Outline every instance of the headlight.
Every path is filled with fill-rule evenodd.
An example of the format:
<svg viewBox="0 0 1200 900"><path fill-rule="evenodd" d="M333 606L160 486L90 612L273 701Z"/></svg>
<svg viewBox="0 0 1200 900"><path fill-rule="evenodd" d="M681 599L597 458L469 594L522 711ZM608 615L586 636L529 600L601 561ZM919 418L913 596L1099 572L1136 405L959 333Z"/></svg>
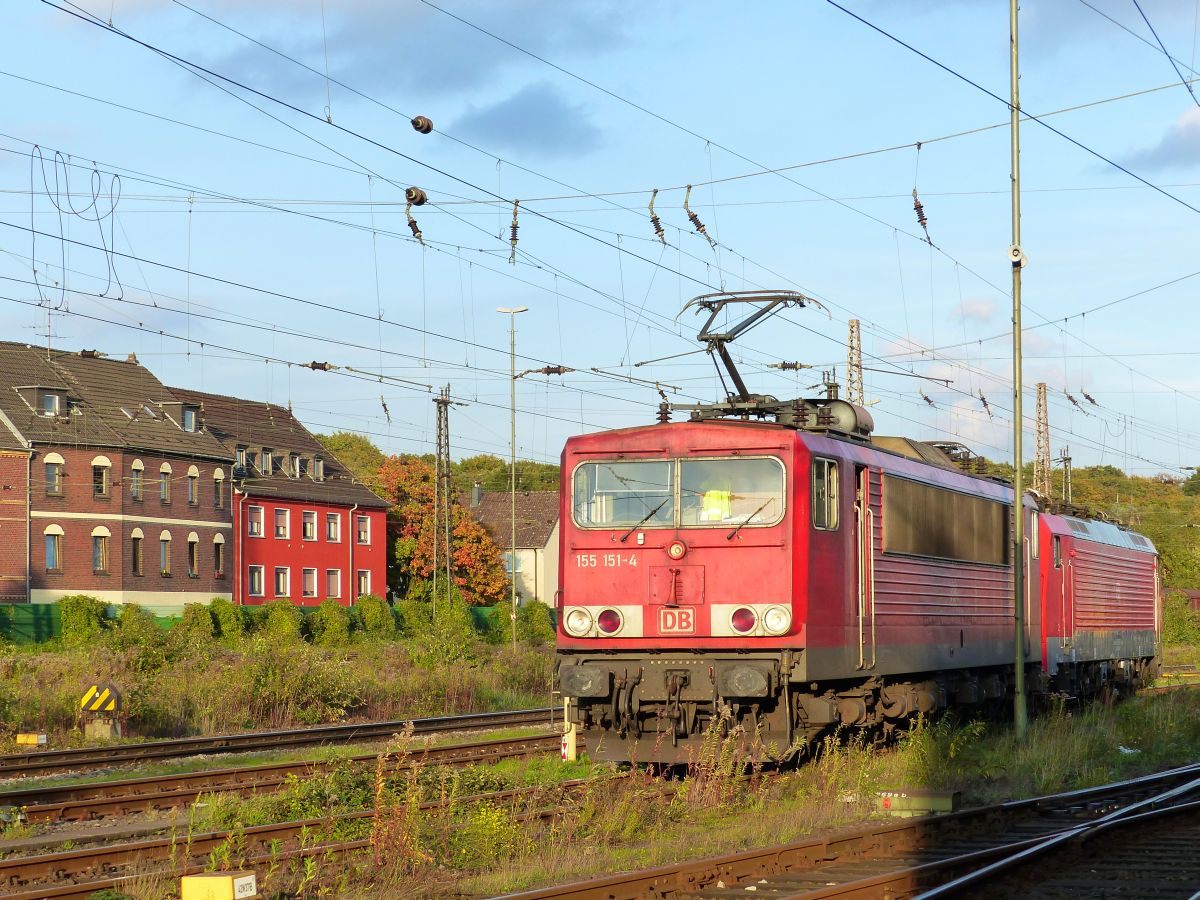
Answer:
<svg viewBox="0 0 1200 900"><path fill-rule="evenodd" d="M574 636L579 637L585 636L591 629L592 625L592 615L585 609L577 607L569 612L565 619L565 628L568 633Z"/></svg>
<svg viewBox="0 0 1200 900"><path fill-rule="evenodd" d="M789 630L792 618L791 613L786 607L775 606L768 609L763 617L763 625L766 632L773 635L783 635Z"/></svg>
<svg viewBox="0 0 1200 900"><path fill-rule="evenodd" d="M747 607L741 607L733 611L730 618L731 627L737 632L741 634L746 634L754 630L757 623L757 617L754 611Z"/></svg>
<svg viewBox="0 0 1200 900"><path fill-rule="evenodd" d="M596 624L599 630L604 633L609 635L614 634L620 630L623 624L623 619L620 613L614 609L605 609L599 613L596 619Z"/></svg>

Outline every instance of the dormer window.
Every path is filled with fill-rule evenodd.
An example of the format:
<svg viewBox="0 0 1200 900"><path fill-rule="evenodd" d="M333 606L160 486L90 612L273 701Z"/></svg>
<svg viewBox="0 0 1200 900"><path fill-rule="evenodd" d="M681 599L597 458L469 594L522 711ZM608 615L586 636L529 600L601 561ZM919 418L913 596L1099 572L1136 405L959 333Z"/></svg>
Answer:
<svg viewBox="0 0 1200 900"><path fill-rule="evenodd" d="M295 453L291 453L289 456L289 476L293 478L299 478L301 474L301 459L299 455Z"/></svg>
<svg viewBox="0 0 1200 900"><path fill-rule="evenodd" d="M313 462L313 467L312 476L314 481L320 482L324 480L324 462L322 457L314 457Z"/></svg>
<svg viewBox="0 0 1200 900"><path fill-rule="evenodd" d="M182 429L186 432L194 432L199 431L198 408L189 406L184 406L182 411L181 424Z"/></svg>
<svg viewBox="0 0 1200 900"><path fill-rule="evenodd" d="M273 449L269 448L263 448L262 453L260 469L261 474L270 476L274 469Z"/></svg>
<svg viewBox="0 0 1200 900"><path fill-rule="evenodd" d="M142 411L151 419L155 421L158 417L155 411L148 405L142 405Z"/></svg>
<svg viewBox="0 0 1200 900"><path fill-rule="evenodd" d="M236 449L235 464L240 467L245 467L247 463L247 448L243 446L238 446Z"/></svg>
<svg viewBox="0 0 1200 900"><path fill-rule="evenodd" d="M310 468L308 457L298 457L297 460L296 477L301 478L308 475Z"/></svg>
<svg viewBox="0 0 1200 900"><path fill-rule="evenodd" d="M41 395L40 411L43 416L50 417L57 417L65 413L63 396L59 393L48 391L43 391Z"/></svg>

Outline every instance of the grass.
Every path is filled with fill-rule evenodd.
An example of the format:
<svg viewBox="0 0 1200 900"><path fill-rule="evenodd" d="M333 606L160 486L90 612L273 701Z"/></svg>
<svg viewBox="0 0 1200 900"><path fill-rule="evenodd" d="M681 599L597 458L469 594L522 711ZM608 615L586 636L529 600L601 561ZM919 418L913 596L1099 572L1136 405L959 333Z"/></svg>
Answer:
<svg viewBox="0 0 1200 900"><path fill-rule="evenodd" d="M108 641L80 647L0 648L0 752L14 752L17 731L48 732L52 749L83 744L76 716L81 687L98 679L116 684L124 697L126 734L144 739L292 727L360 719L383 720L540 706L549 702L552 655L549 649L489 645L479 640L468 659L433 659L410 640L365 640L343 647L314 646L298 639L268 641L258 633L230 641L206 640L172 645L172 653L157 654L149 665L145 656Z"/></svg>

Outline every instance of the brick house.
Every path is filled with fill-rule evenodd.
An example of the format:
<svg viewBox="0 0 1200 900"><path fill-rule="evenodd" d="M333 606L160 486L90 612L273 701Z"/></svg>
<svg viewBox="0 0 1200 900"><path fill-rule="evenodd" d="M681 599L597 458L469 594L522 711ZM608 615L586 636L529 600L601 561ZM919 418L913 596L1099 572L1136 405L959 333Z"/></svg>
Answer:
<svg viewBox="0 0 1200 900"><path fill-rule="evenodd" d="M534 599L555 607L558 584L559 501L559 493L552 491L520 492L516 494L516 545L515 566L512 559L512 494L507 491L483 491L481 485L476 484L472 491L470 512L473 518L486 529L501 551L507 573L516 578L518 603Z"/></svg>
<svg viewBox="0 0 1200 900"><path fill-rule="evenodd" d="M229 453L201 427L196 408L177 399L131 355L127 360L108 359L93 351L65 352L0 341L0 561L0 599L50 603L67 594L87 593L112 603L136 603L176 610L186 603L231 596ZM27 509L19 522L16 513L23 502Z"/></svg>
<svg viewBox="0 0 1200 900"><path fill-rule="evenodd" d="M237 603L259 604L278 598L298 604L314 605L330 598L351 606L364 594L386 595L386 514L389 504L355 479L286 408L215 394L175 388L171 392L183 403L196 408L206 431L222 443L232 464L234 555L238 562L232 588Z"/></svg>

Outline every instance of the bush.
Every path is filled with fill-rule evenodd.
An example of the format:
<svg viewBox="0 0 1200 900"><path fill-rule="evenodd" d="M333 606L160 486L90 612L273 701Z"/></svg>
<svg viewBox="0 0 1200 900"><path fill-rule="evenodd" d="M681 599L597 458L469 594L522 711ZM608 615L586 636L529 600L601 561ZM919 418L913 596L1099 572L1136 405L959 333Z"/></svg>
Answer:
<svg viewBox="0 0 1200 900"><path fill-rule="evenodd" d="M172 633L178 633L188 641L194 641L207 642L215 636L216 623L210 607L200 603L191 603L184 606L182 618L172 629Z"/></svg>
<svg viewBox="0 0 1200 900"><path fill-rule="evenodd" d="M348 643L350 635L350 618L347 610L334 599L324 600L315 612L309 616L307 624L314 644L326 646L340 646Z"/></svg>
<svg viewBox="0 0 1200 900"><path fill-rule="evenodd" d="M262 630L268 638L283 640L299 640L304 619L302 611L287 600L272 600L261 607L263 617Z"/></svg>
<svg viewBox="0 0 1200 900"><path fill-rule="evenodd" d="M553 644L556 636L551 620L550 608L544 603L537 600L532 600L518 608L516 627L518 638L532 646L539 647Z"/></svg>
<svg viewBox="0 0 1200 900"><path fill-rule="evenodd" d="M426 633L430 628L432 617L430 605L426 602L420 600L407 598L396 602L394 610L395 615L398 620L398 628L402 636L412 638Z"/></svg>
<svg viewBox="0 0 1200 900"><path fill-rule="evenodd" d="M152 613L142 606L130 603L122 605L115 626L110 629L109 641L116 650L130 655L132 666L138 672L150 673L159 671L167 662L167 634L158 626Z"/></svg>
<svg viewBox="0 0 1200 900"><path fill-rule="evenodd" d="M393 637L396 632L396 618L385 600L377 596L368 594L360 597L357 610L361 617L362 629L365 633L381 637Z"/></svg>
<svg viewBox="0 0 1200 900"><path fill-rule="evenodd" d="M1200 612L1191 609L1187 598L1183 593L1171 592L1163 598L1163 643L1174 644L1200 644Z"/></svg>
<svg viewBox="0 0 1200 900"><path fill-rule="evenodd" d="M246 621L242 608L235 605L230 600L223 597L214 597L210 602L208 609L214 623L217 636L227 640L241 636L245 633Z"/></svg>
<svg viewBox="0 0 1200 900"><path fill-rule="evenodd" d="M481 636L475 628L469 608L463 600L455 597L447 600L439 600L435 612L436 617L414 641L413 658L418 665L434 668L441 665L474 661L478 654Z"/></svg>
<svg viewBox="0 0 1200 900"><path fill-rule="evenodd" d="M80 646L92 643L107 625L106 616L108 604L94 597L82 594L65 596L59 601L63 640L67 645Z"/></svg>

